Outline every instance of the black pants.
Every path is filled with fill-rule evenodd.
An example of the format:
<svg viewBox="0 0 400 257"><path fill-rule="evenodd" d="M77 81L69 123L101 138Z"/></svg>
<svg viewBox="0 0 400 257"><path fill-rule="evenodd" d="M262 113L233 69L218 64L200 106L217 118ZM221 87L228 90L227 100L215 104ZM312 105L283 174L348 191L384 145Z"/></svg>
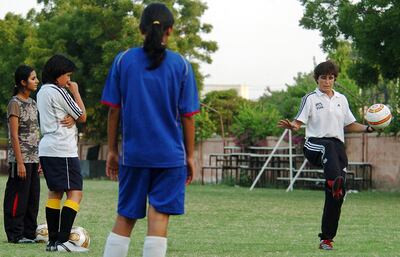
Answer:
<svg viewBox="0 0 400 257"><path fill-rule="evenodd" d="M34 239L37 226L37 219L39 206L40 188L40 182L38 172L38 163L25 163L26 173L26 179L19 178L17 174L17 167L16 163L10 163L8 180L6 185L3 210L4 208L4 226L8 241L11 242L16 242L23 237Z"/></svg>
<svg viewBox="0 0 400 257"><path fill-rule="evenodd" d="M322 167L324 171L325 180L333 180L339 176L346 178L346 168L348 164L348 161L343 142L336 138L309 138L304 145L304 154L308 161L315 166ZM327 182L325 182L325 201L322 219L321 232L319 236L321 240L334 238L337 232L343 199L339 200L334 199L332 193L331 188L329 187ZM345 186L343 186L343 195L345 195Z"/></svg>

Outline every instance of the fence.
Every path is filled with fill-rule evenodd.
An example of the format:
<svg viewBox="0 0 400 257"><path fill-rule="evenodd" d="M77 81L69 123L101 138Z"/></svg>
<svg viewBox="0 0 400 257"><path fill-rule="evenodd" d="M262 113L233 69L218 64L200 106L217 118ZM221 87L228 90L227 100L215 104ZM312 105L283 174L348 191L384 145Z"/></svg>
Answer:
<svg viewBox="0 0 400 257"><path fill-rule="evenodd" d="M369 177L369 179L365 179L361 184L357 184L356 187L360 186L361 188L370 187L381 190L389 191L391 190L396 191L400 190L400 160L398 150L400 147L400 138L395 136L385 136L374 133L369 134L346 134L346 150L350 163L354 163L348 168L354 171L354 179L356 184L360 181L361 173L366 172L362 177ZM197 146L197 162L199 174L196 178L199 181L210 182L214 182L215 178L215 173L207 172L202 178L200 170L204 167L210 166L208 157L212 154L224 152L222 140L218 139L210 139ZM279 138L274 137L267 137L267 146L273 147ZM233 139L227 139L228 144L232 149ZM365 163L364 168L356 167L360 163ZM288 146L285 141L282 146Z"/></svg>
<svg viewBox="0 0 400 257"><path fill-rule="evenodd" d="M394 136L383 136L375 133L369 134L346 134L346 151L351 162L356 162L369 163L372 168L370 183L371 187L381 190L400 190L400 160L398 150L400 147L400 137ZM224 145L221 138L214 138L198 143L195 150L196 164L196 170L195 181L202 181L206 182L211 181L211 177L215 177L215 174L205 174L202 179L201 173L202 167L209 165L209 158L212 153L224 153ZM0 147L0 173L7 174L8 165L6 159L1 159L3 152L3 156L8 146L3 143ZM89 148L95 146L95 144L83 143L79 143L79 152L80 160L86 160L87 153ZM226 151L233 152L241 151L241 148L236 146L233 138L225 138ZM106 161L107 151L107 144L101 144L98 150L98 160ZM273 147L279 138L273 137L267 137L266 141L268 147ZM98 168L98 172L102 173L105 166ZM287 146L285 141L282 146Z"/></svg>

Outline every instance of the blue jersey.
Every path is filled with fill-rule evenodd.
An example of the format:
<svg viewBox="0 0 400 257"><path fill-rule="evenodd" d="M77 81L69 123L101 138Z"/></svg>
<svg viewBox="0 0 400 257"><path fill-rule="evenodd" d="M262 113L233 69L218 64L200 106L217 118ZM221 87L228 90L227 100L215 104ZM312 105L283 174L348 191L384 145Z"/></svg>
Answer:
<svg viewBox="0 0 400 257"><path fill-rule="evenodd" d="M136 167L152 167L156 168L165 167L177 167L186 165L186 159L181 120L181 116L191 116L199 111L199 102L195 79L191 66L182 56L174 52L167 50L164 60L156 70L146 70L150 63L146 54L142 48L133 48L116 56L108 75L104 88L101 102L109 106L121 108L122 151L121 158L122 165Z"/></svg>

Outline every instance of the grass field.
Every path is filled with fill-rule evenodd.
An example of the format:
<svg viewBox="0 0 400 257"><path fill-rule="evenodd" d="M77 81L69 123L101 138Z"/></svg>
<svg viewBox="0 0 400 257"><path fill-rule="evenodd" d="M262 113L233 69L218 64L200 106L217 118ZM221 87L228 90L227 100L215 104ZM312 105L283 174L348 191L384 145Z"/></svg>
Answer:
<svg viewBox="0 0 400 257"><path fill-rule="evenodd" d="M349 194L342 208L342 218L335 244L335 250L330 252L318 250L318 237L323 201L323 191L296 190L290 193L275 189L257 189L251 192L246 188L222 186L211 186L190 185L187 190L186 215L171 218L168 245L168 257L213 257L311 256L400 256L400 193L363 192L356 194ZM86 254L72 254L80 256L102 256L105 239L113 225L117 196L117 183L103 180L85 180L84 197L75 225L84 226L91 235L90 253ZM44 252L45 244L25 245L7 244L4 231L0 236L0 257L18 257L66 256L70 254ZM138 222L132 237L129 256L140 256L146 228L146 220ZM41 204L38 222L44 223L44 206L46 199L46 181L42 180ZM1 193L1 200L3 200L6 177L0 177ZM3 229L3 219L0 222Z"/></svg>

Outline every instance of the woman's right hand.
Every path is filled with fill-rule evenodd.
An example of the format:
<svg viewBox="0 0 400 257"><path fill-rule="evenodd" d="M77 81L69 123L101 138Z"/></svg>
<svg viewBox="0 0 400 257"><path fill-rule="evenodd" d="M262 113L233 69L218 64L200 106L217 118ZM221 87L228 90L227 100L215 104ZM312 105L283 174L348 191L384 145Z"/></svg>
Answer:
<svg viewBox="0 0 400 257"><path fill-rule="evenodd" d="M283 119L285 120L280 120L278 123L278 127L288 129L294 130L295 131L299 129L298 125L297 127L295 123L296 122L292 122L288 119Z"/></svg>
<svg viewBox="0 0 400 257"><path fill-rule="evenodd" d="M77 93L79 93L79 87L77 83L73 81L69 81L66 86L66 87L72 94Z"/></svg>
<svg viewBox="0 0 400 257"><path fill-rule="evenodd" d="M119 160L118 153L110 152L109 151L107 155L106 168L106 176L115 181L116 180L118 179L118 170L119 166L118 162Z"/></svg>
<svg viewBox="0 0 400 257"><path fill-rule="evenodd" d="M24 164L22 163L17 163L17 174L19 178L25 180L26 178L26 169Z"/></svg>

